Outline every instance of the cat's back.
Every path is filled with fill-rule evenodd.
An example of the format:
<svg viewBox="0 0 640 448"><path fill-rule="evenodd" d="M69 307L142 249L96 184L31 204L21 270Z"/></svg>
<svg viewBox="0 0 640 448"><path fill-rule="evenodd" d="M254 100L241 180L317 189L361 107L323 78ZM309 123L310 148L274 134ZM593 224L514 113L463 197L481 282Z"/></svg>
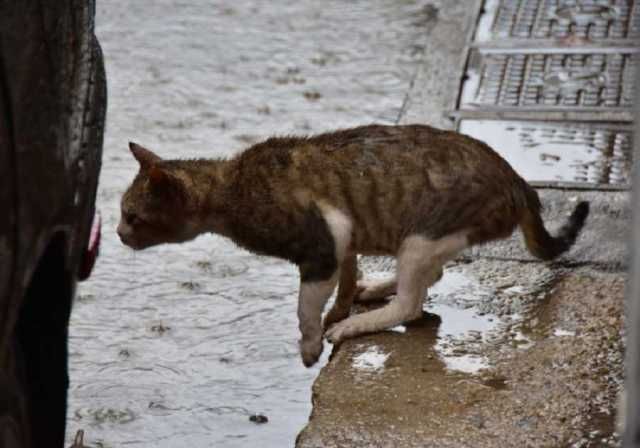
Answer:
<svg viewBox="0 0 640 448"><path fill-rule="evenodd" d="M308 137L272 137L249 148L239 155L238 161L245 178L255 178L264 177L276 183L287 182L290 188L295 188L299 182L312 189L319 178L349 177L353 182L370 177L402 178L429 175L444 185L462 177L481 174L488 178L517 176L506 162L484 143L457 132L437 129L426 125L406 125L400 126L369 125L320 134Z"/></svg>

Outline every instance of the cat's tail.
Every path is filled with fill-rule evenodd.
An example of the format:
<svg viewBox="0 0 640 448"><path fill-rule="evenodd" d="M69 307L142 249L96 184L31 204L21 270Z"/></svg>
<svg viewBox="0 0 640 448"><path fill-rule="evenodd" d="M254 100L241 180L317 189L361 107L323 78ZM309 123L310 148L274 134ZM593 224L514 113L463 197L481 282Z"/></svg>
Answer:
<svg viewBox="0 0 640 448"><path fill-rule="evenodd" d="M525 191L527 206L520 222L520 225L524 235L526 245L529 251L535 256L543 260L550 260L555 258L569 249L574 243L584 224L589 213L589 202L579 202L564 225L559 230L556 236L551 236L546 229L542 220L540 213L542 207L537 192L525 182Z"/></svg>

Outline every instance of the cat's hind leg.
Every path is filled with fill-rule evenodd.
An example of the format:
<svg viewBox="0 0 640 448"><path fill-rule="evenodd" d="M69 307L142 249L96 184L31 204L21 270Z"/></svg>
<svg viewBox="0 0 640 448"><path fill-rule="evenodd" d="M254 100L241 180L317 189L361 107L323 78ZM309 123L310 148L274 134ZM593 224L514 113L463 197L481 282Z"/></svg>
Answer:
<svg viewBox="0 0 640 448"><path fill-rule="evenodd" d="M441 275L443 264L468 246L467 232L459 232L434 240L419 235L411 235L404 240L398 255L397 274L397 298L381 308L350 316L334 325L326 331L325 335L329 341L335 344L347 338L366 333L378 331L393 327L407 321L420 317L422 310L422 302L426 294L427 287L436 282Z"/></svg>
<svg viewBox="0 0 640 448"><path fill-rule="evenodd" d="M397 278L394 274L392 278L380 280L366 279L360 280L356 283L358 289L354 301L360 303L383 300L395 294L397 290ZM436 281L441 280L443 273L442 268L440 268Z"/></svg>
<svg viewBox="0 0 640 448"><path fill-rule="evenodd" d="M359 302L366 302L382 300L396 293L397 281L395 274L392 278L380 280L376 279L365 279L357 281L357 293L354 301Z"/></svg>

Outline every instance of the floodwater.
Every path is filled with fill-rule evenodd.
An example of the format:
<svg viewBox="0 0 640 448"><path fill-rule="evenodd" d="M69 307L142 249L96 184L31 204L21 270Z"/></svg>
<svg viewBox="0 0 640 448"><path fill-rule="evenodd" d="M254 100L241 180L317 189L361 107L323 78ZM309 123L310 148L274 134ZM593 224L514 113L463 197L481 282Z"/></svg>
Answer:
<svg viewBox="0 0 640 448"><path fill-rule="evenodd" d="M188 244L165 246L134 252L120 244L116 235L119 199L138 168L126 149L129 140L144 144L166 157L176 158L228 156L271 134L308 133L374 122L396 123L420 58L421 24L434 15L421 2L389 0L343 2L304 0L257 1L105 0L97 4L97 34L103 47L108 77L109 101L103 163L97 205L103 216L103 247L93 276L79 287L70 328L69 442L77 429L84 428L88 444L105 447L203 447L290 446L311 412L311 385L330 348L315 368L305 369L298 356L296 306L298 277L295 268L279 260L256 257L215 236L203 236ZM268 416L268 423L258 425L248 419L256 413Z"/></svg>

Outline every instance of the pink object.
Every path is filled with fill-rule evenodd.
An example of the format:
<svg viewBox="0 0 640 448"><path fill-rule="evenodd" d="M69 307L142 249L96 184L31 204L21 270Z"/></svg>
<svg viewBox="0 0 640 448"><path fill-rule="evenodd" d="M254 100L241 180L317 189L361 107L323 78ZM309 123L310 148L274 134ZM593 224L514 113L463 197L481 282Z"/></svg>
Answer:
<svg viewBox="0 0 640 448"><path fill-rule="evenodd" d="M99 253L99 249L101 237L101 217L98 211L94 216L90 233L87 247L84 253L79 272L79 280L86 280L90 275L92 271Z"/></svg>

